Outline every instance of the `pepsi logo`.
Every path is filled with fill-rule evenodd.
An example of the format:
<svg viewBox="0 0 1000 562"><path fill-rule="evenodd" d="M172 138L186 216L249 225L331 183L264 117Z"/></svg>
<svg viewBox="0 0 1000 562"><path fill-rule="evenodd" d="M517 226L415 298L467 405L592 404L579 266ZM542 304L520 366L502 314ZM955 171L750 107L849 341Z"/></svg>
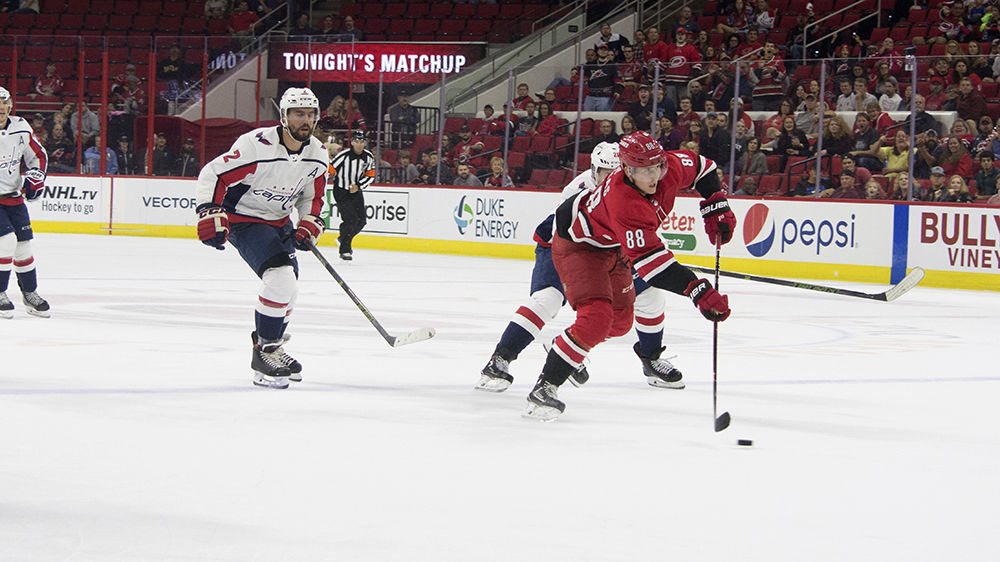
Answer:
<svg viewBox="0 0 1000 562"><path fill-rule="evenodd" d="M748 210L743 219L743 236L745 245L749 253L756 257L762 257L769 252L774 242L776 232L774 220L770 215L770 209L763 203L756 203Z"/></svg>

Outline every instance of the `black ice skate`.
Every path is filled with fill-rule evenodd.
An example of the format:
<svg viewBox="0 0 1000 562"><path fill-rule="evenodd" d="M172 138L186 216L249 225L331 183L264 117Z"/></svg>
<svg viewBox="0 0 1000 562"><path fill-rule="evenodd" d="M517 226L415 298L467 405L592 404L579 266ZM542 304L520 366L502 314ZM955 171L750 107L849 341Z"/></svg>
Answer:
<svg viewBox="0 0 1000 562"><path fill-rule="evenodd" d="M528 404L523 416L527 418L536 419L542 421L552 421L562 414L565 409L565 403L559 400L557 395L558 387L540 377L534 388L529 394L527 400Z"/></svg>
<svg viewBox="0 0 1000 562"><path fill-rule="evenodd" d="M584 363L579 368L573 371L570 375L568 380L577 388L581 387L589 381L589 373ZM547 354L551 350L552 344L542 344ZM585 361L589 361L586 358Z"/></svg>
<svg viewBox="0 0 1000 562"><path fill-rule="evenodd" d="M251 365L254 375L253 384L260 387L283 389L289 386L290 369L281 360L281 342L273 342L266 344L254 344L253 349Z"/></svg>
<svg viewBox="0 0 1000 562"><path fill-rule="evenodd" d="M512 376L509 372L509 361L505 359L496 351L481 372L481 377L474 389L490 392L502 392L509 388L513 380Z"/></svg>
<svg viewBox="0 0 1000 562"><path fill-rule="evenodd" d="M0 292L0 318L8 319L13 318L13 313L14 307L11 301L7 296L5 292Z"/></svg>
<svg viewBox="0 0 1000 562"><path fill-rule="evenodd" d="M302 365L284 351L283 347L280 347L276 352L276 358L281 364L289 369L289 380L292 382L298 382L302 381ZM279 342L282 346L291 339L290 334L283 334ZM256 344L258 340L256 331L251 334L253 344Z"/></svg>
<svg viewBox="0 0 1000 562"><path fill-rule="evenodd" d="M339 254L341 260L346 261L352 261L353 257L352 252L347 252L343 253Z"/></svg>
<svg viewBox="0 0 1000 562"><path fill-rule="evenodd" d="M636 354L640 359L642 363L644 373L647 378L647 383L651 386L659 388L681 389L685 388L685 384L682 379L682 373L667 360L660 357L665 348L662 347L652 355L648 356L641 355L638 342L636 342L633 348Z"/></svg>
<svg viewBox="0 0 1000 562"><path fill-rule="evenodd" d="M46 318L50 317L50 309L49 304L34 291L22 292L23 302L26 305L28 313L35 316Z"/></svg>

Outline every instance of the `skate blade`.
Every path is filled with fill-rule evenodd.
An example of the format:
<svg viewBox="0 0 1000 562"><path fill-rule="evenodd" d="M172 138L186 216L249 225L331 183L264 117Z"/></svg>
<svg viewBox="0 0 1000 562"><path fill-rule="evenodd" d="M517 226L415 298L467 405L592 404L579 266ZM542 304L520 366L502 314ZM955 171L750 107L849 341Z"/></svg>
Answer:
<svg viewBox="0 0 1000 562"><path fill-rule="evenodd" d="M5 319L12 319L14 316L13 310L9 311L0 311L0 318Z"/></svg>
<svg viewBox="0 0 1000 562"><path fill-rule="evenodd" d="M42 318L50 318L50 311L42 311L31 308L26 308L26 312L30 315Z"/></svg>
<svg viewBox="0 0 1000 562"><path fill-rule="evenodd" d="M290 382L300 382L302 381L302 377L301 373L291 373L288 378Z"/></svg>
<svg viewBox="0 0 1000 562"><path fill-rule="evenodd" d="M676 389L684 389L685 387L683 380L672 382L665 381L657 377L647 377L647 382L650 386L655 388Z"/></svg>
<svg viewBox="0 0 1000 562"><path fill-rule="evenodd" d="M570 375L569 381L574 387L580 388L589 381L589 375L586 371L585 367L578 371L577 371Z"/></svg>
<svg viewBox="0 0 1000 562"><path fill-rule="evenodd" d="M488 392L499 393L505 391L510 387L511 383L507 380L490 377L482 374L480 380L474 388L481 391Z"/></svg>
<svg viewBox="0 0 1000 562"><path fill-rule="evenodd" d="M547 406L542 406L529 402L525 411L521 416L525 418L545 422L551 422L556 420L562 413L559 409Z"/></svg>
<svg viewBox="0 0 1000 562"><path fill-rule="evenodd" d="M289 383L287 379L276 379L272 377L267 377L255 372L252 383L256 386L264 388L285 389L289 387Z"/></svg>

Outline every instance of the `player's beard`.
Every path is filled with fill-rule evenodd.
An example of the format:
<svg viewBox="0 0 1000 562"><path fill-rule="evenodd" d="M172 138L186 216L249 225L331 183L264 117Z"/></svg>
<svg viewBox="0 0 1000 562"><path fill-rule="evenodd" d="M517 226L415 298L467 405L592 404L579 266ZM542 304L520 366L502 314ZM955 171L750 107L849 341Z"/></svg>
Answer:
<svg viewBox="0 0 1000 562"><path fill-rule="evenodd" d="M312 127L310 124L306 124L294 130L289 128L289 133L296 141L301 142L306 142L310 138L312 131Z"/></svg>

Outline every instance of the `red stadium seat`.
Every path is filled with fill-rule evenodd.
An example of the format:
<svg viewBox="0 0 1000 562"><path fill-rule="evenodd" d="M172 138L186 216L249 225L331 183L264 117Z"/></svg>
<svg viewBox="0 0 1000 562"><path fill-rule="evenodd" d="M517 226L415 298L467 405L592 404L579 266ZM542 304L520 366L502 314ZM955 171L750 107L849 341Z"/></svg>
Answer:
<svg viewBox="0 0 1000 562"><path fill-rule="evenodd" d="M531 141L531 137L523 136L516 136L513 140L512 146L512 150L520 152L528 152L530 149Z"/></svg>
<svg viewBox="0 0 1000 562"><path fill-rule="evenodd" d="M758 195L763 196L769 194L773 194L783 192L784 175L767 174L761 176L758 183Z"/></svg>
<svg viewBox="0 0 1000 562"><path fill-rule="evenodd" d="M533 169L528 181L529 184L534 187L543 187L547 185L549 170L545 169Z"/></svg>

